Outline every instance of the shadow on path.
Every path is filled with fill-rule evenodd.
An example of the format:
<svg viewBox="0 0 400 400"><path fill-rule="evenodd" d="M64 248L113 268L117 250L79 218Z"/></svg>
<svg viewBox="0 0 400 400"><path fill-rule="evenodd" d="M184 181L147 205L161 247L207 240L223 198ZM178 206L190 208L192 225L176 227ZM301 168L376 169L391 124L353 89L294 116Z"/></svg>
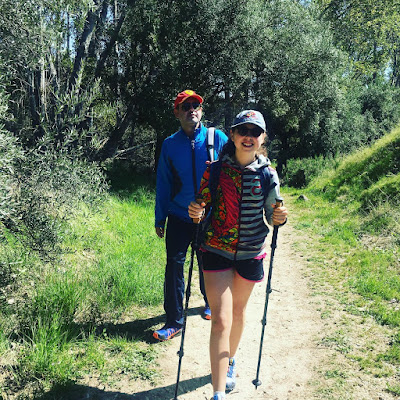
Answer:
<svg viewBox="0 0 400 400"><path fill-rule="evenodd" d="M175 392L175 382L174 384L131 394L109 391L104 391L99 389L81 385L75 385L71 387L62 389L58 388L42 396L37 398L37 400L173 400ZM179 396L194 391L199 387L207 385L211 380L210 374L205 376L192 378L184 381L180 381L179 388Z"/></svg>
<svg viewBox="0 0 400 400"><path fill-rule="evenodd" d="M129 340L141 340L149 343L158 343L159 341L153 338L152 335L156 325L158 330L165 321L165 315L156 316L144 319L137 319L132 321L121 323L106 323L98 325L95 328L96 334L100 335L105 331L109 337L123 337ZM188 317L198 315L203 311L203 307L194 307L188 309ZM89 326L81 326L80 328L86 331L90 331Z"/></svg>

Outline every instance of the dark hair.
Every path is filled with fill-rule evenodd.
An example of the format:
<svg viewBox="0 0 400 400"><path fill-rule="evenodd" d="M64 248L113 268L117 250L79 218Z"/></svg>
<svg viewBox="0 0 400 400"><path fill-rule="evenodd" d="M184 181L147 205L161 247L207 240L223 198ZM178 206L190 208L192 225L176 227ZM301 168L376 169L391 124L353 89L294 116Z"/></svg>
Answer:
<svg viewBox="0 0 400 400"><path fill-rule="evenodd" d="M235 153L236 148L231 138L229 138L222 148L219 158L222 159L223 156L227 154L232 157Z"/></svg>

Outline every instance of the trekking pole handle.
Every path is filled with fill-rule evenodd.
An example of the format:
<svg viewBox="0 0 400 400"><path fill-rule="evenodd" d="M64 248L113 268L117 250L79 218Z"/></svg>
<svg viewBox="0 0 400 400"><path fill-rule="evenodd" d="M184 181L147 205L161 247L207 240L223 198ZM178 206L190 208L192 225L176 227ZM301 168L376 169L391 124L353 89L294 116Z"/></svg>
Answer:
<svg viewBox="0 0 400 400"><path fill-rule="evenodd" d="M283 199L280 195L279 197L276 197L275 200L276 200L275 207L279 207L283 206ZM279 225L274 225L274 228L277 227L281 226Z"/></svg>
<svg viewBox="0 0 400 400"><path fill-rule="evenodd" d="M200 196L199 195L196 199L196 203L200 205L204 204L204 205L203 208L205 205L203 198ZM195 224L199 224L201 222L202 218L202 217L198 218L194 218L192 219ZM204 209L203 210L204 212Z"/></svg>

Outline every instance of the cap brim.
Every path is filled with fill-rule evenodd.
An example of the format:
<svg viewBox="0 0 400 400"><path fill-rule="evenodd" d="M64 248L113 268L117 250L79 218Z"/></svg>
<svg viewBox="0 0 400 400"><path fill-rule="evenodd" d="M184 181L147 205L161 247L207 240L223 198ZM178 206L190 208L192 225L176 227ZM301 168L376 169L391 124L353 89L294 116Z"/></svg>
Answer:
<svg viewBox="0 0 400 400"><path fill-rule="evenodd" d="M198 100L201 103L199 104L203 103L203 99L200 95L194 94L192 95L190 95L182 99L180 102L176 103L176 105L178 105L182 103L188 99L190 98L194 98Z"/></svg>
<svg viewBox="0 0 400 400"><path fill-rule="evenodd" d="M231 126L231 129L241 125L248 124L252 124L258 127L264 131L262 132L266 132L266 128L257 123L249 121L243 121L245 122L241 122Z"/></svg>

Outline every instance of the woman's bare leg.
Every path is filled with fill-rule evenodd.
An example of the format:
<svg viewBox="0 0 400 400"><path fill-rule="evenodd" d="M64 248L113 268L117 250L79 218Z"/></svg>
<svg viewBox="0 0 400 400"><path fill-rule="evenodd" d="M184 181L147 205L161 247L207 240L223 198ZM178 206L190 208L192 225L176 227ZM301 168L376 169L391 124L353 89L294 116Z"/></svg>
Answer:
<svg viewBox="0 0 400 400"><path fill-rule="evenodd" d="M232 323L232 307L233 303L232 296L232 292L234 273L232 270L217 272L205 272L204 277L207 296L211 310L211 324L210 347L210 357L212 377L212 383L214 391L220 391L225 392L226 379L226 375L228 367L230 352L230 346L229 341Z"/></svg>
<svg viewBox="0 0 400 400"><path fill-rule="evenodd" d="M236 353L244 327L245 321L245 312L248 301L255 283L242 278L233 270L217 272L206 272L204 275L207 296L211 310L211 315L210 356L212 376L212 382L214 391L225 391L226 377L229 361L229 357L233 357Z"/></svg>
<svg viewBox="0 0 400 400"><path fill-rule="evenodd" d="M245 315L247 304L255 284L255 282L246 280L241 277L236 271L234 274L232 294L233 301L232 308L232 324L230 336L230 357L234 357L238 348L240 341L245 325Z"/></svg>

